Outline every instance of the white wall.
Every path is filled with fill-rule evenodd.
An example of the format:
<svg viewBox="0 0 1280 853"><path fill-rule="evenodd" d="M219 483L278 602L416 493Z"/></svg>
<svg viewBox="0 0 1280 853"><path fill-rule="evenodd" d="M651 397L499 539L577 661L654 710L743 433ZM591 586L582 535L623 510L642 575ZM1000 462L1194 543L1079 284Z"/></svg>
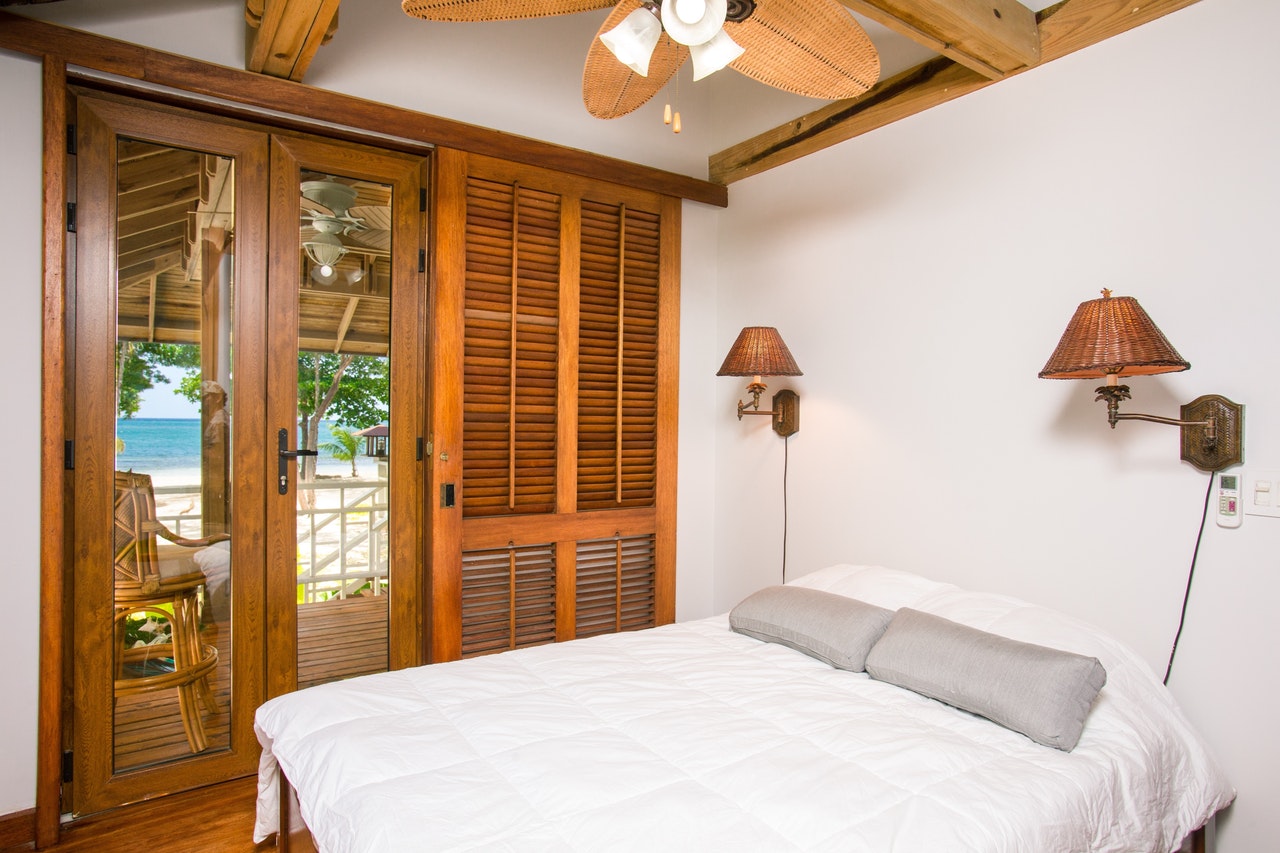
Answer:
<svg viewBox="0 0 1280 853"><path fill-rule="evenodd" d="M806 375L770 383L801 393L801 431L790 440L789 577L835 562L883 564L1056 606L1099 624L1130 642L1162 675L1173 638L1208 476L1179 461L1177 429L1129 421L1110 431L1091 383L1036 379L1077 304L1106 287L1137 298L1193 367L1189 372L1134 380L1128 411L1176 416L1178 403L1216 392L1246 404L1246 466L1280 468L1280 393L1273 376L1280 302L1273 247L1280 214L1280 98L1272 35L1280 25L1280 7L1269 0L1211 0L974 95L735 185L720 224L718 352L723 354L743 324L777 325ZM1219 826L1223 853L1275 849L1274 805L1280 801L1280 754L1272 724L1280 690L1275 613L1280 612L1280 520L1248 517L1238 530L1207 527L1171 688L1233 778L1240 798ZM732 411L744 383L721 379L716 480L716 609L726 609L748 592L779 577L783 445L763 419L738 425Z"/></svg>
<svg viewBox="0 0 1280 853"><path fill-rule="evenodd" d="M1208 0L1151 25L990 89L731 187L728 212L686 203L682 279L678 616L683 620L719 611L780 576L782 444L762 418L737 421L732 411L745 383L713 375L740 326L767 323L781 328L806 376L770 383L800 391L802 429L790 442L789 577L837 561L881 563L1059 606L1120 634L1162 671L1174 630L1206 479L1178 461L1176 429L1135 422L1109 431L1090 384L1035 379L1076 304L1106 286L1139 299L1194 366L1188 373L1133 381L1131 410L1168 414L1200 393L1221 393L1247 404L1247 465L1280 468L1280 403L1266 364L1280 301L1270 254L1280 192L1274 142L1280 119L1269 34L1280 26L1280 10L1265 0ZM366 25L403 30L416 26L368 0L346 0L341 30L312 67L318 85L697 175L717 142L699 128L700 94L684 91L687 133L674 138L642 114L614 122L585 121L576 92L539 102L540 87L577 74L563 70L589 15L544 22L545 39L521 43L497 24L501 48L457 74L466 50L442 35L432 47L370 53ZM1223 853L1248 853L1274 846L1267 810L1280 799L1280 757L1267 724L1279 692L1272 613L1280 602L1280 522L1251 517L1235 532L1208 527L1172 688L1242 792L1222 827ZM9 365L39 363L39 73L30 60L0 54L4 184L17 200L0 236L0 251L9 263L10 309L0 323L0 355ZM38 649L36 506L17 503L1 521L8 611L0 630L11 666L0 712L13 760L0 767L0 815L34 803L35 684ZM229 65L239 65L241 3L223 0L183 3L184 20L160 0L120 4L112 15L87 0L66 0L21 11ZM8 448L33 447L38 438L39 378L10 370L4 382L15 418L0 427ZM29 494L39 480L33 455L14 452L6 463L16 493ZM503 62L529 76L528 90L492 67ZM407 71L393 87L379 83L393 66Z"/></svg>
<svg viewBox="0 0 1280 853"><path fill-rule="evenodd" d="M8 414L0 420L0 447L6 448L4 463L7 493L0 519L0 539L6 543L4 562L0 569L6 606L0 622L0 647L6 649L5 688L0 694L0 723L5 733L4 766L0 768L0 816L31 807L34 803L38 658L43 645L39 632L39 540L34 533L39 527L39 447L41 441L59 438L42 436L40 424L41 285L41 136L40 63L0 50L0 115L6 116L0 127L0 186L5 187L11 204L24 214L6 216L0 232L0 257L5 258L5 310L0 313L0 365L4 365L2 386Z"/></svg>

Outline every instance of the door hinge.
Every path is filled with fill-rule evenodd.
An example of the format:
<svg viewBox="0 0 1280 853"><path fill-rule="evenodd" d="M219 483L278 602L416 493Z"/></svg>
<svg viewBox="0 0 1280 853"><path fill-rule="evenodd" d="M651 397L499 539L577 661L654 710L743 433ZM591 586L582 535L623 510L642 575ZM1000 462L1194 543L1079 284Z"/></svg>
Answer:
<svg viewBox="0 0 1280 853"><path fill-rule="evenodd" d="M427 192L426 188L420 188L420 212L426 212L427 208Z"/></svg>
<svg viewBox="0 0 1280 853"><path fill-rule="evenodd" d="M73 752L69 750L63 752L62 757L62 783L69 783L73 781Z"/></svg>
<svg viewBox="0 0 1280 853"><path fill-rule="evenodd" d="M75 156L77 153L77 126L74 124L67 124L66 140L67 154Z"/></svg>
<svg viewBox="0 0 1280 853"><path fill-rule="evenodd" d="M66 229L69 233L76 233L76 214L77 208L75 202L67 202Z"/></svg>
<svg viewBox="0 0 1280 853"><path fill-rule="evenodd" d="M75 465L74 452L74 440L66 440L64 443L64 468L67 470L74 470Z"/></svg>
<svg viewBox="0 0 1280 853"><path fill-rule="evenodd" d="M426 271L426 254L425 249L419 249L418 268L418 272L422 273Z"/></svg>

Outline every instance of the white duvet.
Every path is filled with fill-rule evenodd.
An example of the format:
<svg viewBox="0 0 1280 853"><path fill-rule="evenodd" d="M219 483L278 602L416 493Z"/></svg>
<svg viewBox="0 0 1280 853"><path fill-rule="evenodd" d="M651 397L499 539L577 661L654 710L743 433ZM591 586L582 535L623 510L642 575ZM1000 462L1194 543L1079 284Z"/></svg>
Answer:
<svg viewBox="0 0 1280 853"><path fill-rule="evenodd" d="M723 617L381 674L320 686L270 700L257 711L256 726L263 747L256 841L275 831L277 762L297 789L303 817L325 853L448 850L866 851L870 853L1169 851L1234 797L1233 789L1149 668L1118 642L1074 619L1008 598L972 593L897 571L837 565L794 581L889 607L909 606L1012 638L1096 656L1109 676L1074 752L1064 753L934 700L733 632Z"/></svg>

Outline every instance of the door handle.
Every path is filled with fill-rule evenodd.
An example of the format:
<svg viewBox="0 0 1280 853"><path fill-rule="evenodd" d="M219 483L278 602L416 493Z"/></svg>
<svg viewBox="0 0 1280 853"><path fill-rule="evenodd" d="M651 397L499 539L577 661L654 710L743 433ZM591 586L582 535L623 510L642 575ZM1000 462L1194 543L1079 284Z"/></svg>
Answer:
<svg viewBox="0 0 1280 853"><path fill-rule="evenodd" d="M288 463L300 457L310 456L314 457L318 455L318 451L302 449L288 450L288 429L282 428L277 432L278 444L278 493L282 495L288 494Z"/></svg>

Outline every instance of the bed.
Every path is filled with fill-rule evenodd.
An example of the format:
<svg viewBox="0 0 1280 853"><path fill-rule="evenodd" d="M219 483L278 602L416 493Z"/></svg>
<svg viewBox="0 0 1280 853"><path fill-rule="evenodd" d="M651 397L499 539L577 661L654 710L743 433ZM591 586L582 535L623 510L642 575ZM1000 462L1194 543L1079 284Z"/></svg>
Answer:
<svg viewBox="0 0 1280 853"><path fill-rule="evenodd" d="M1232 786L1150 668L1119 642L1078 619L1010 598L974 592L891 569L840 564L789 582L787 594L838 596L841 604L885 608L890 628L871 643L866 666L887 646L901 616L910 613L1026 648L1053 650L1102 665L1106 683L1083 706L1083 727L1071 749L1053 747L980 715L862 672L838 667L787 638L770 643L731 627L730 615L356 678L279 696L258 708L255 723L262 751L255 841L265 840L278 830L280 772L296 792L302 818L320 850L330 853L411 850L553 850L930 851L1064 851L1172 851L1235 798Z"/></svg>

